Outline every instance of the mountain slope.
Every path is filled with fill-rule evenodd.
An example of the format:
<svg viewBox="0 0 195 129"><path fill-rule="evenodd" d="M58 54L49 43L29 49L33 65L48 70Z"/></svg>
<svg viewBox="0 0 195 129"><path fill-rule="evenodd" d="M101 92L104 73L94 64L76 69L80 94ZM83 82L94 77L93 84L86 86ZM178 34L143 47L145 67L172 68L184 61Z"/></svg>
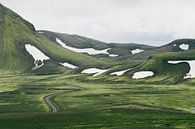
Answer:
<svg viewBox="0 0 195 129"><path fill-rule="evenodd" d="M131 51L137 49L146 50L150 50L155 48L156 47L141 44L127 43L128 44L116 43L107 43L100 41L96 40L81 36L77 35L73 35L61 33L51 32L52 31L39 30L38 32L42 34L44 36L51 40L51 41L56 42L56 38L60 39L61 40L68 46L81 49L90 48L92 48L98 50L109 49L108 52L109 53L117 56L114 56L116 59L121 58L124 56L127 58L125 59L135 55L132 55ZM108 55L100 54L98 55L94 55L92 56L101 57L108 57Z"/></svg>
<svg viewBox="0 0 195 129"><path fill-rule="evenodd" d="M50 58L49 62L53 62L57 67L60 62L68 62L78 66L85 67L94 67L96 66L101 67L105 67L110 66L113 62L109 63L108 61L106 64L104 60L96 59L96 58L81 54L73 52L67 49L60 47L60 46L44 37L35 31L35 29L33 25L25 20L15 13L2 5L0 5L0 18L1 16L0 23L0 66L1 70L16 71L22 71L31 70L34 64L34 60L31 55L27 52L25 48L25 44L30 44L34 46L49 57L51 57Z"/></svg>
<svg viewBox="0 0 195 129"><path fill-rule="evenodd" d="M133 57L131 58L134 59L146 59L152 55L161 53L172 52L177 52L186 51L186 50L182 48L184 44L185 47L185 45L189 45L189 50L194 49L195 49L195 39L179 39L172 41L172 42L162 46L158 47L154 49L148 50L136 55Z"/></svg>
<svg viewBox="0 0 195 129"><path fill-rule="evenodd" d="M135 68L131 71L128 74L132 76L134 72L139 71L152 71L156 74L151 78L146 78L147 82L154 82L159 84L163 84L168 83L168 84L173 83L177 83L183 81L185 81L193 77L193 75L188 75L190 74L194 74L193 67L193 63L195 59L195 49L192 49L187 51L173 52L169 52L158 54L152 56L146 61L141 65ZM188 61L192 62L192 64L188 63Z"/></svg>
<svg viewBox="0 0 195 129"><path fill-rule="evenodd" d="M99 41L76 35L71 35L52 32L46 31L36 31L33 25L12 11L8 9L2 5L0 5L0 70L9 71L31 71L35 64L33 57L26 49L25 45L31 45L35 47L45 54L49 59L44 61L44 66L38 69L40 71L46 74L51 71L63 71L64 67L59 63L69 63L79 68L79 72L84 69L89 67L106 69L116 67L120 63L120 69L115 70L124 70L130 68L128 66L132 60L146 60L149 56L149 58L145 63L139 62L131 68L128 73L131 75L136 71L145 70L152 70L155 74L154 78L156 77L160 80L166 81L172 79L173 82L177 82L183 79L183 77L189 70L189 66L187 63L175 64L169 64L168 61L171 60L190 60L195 59L195 40L191 39L184 39L176 40L166 45L157 48L145 45L131 44L122 44L106 43ZM91 47L97 50L108 49L108 52L112 54L118 54L120 57L112 57L122 61L113 60L108 58L104 59L97 58L92 55L83 54L64 48L57 43L57 38L63 43L65 43L69 47L73 47L81 49ZM142 49L145 51L135 54L130 54L135 49ZM102 54L94 56L101 57L105 57L105 55ZM117 72L113 70L112 72Z"/></svg>
<svg viewBox="0 0 195 129"><path fill-rule="evenodd" d="M111 54L119 55L113 58L121 61L128 60L144 60L148 59L151 55L162 53L171 52L176 52L185 51L185 47L184 49L182 49L183 46L184 48L187 43L190 46L189 49L194 49L195 47L195 40L193 39L180 39L172 41L172 42L165 45L159 47L155 47L141 44L129 43L124 44L118 43L107 43L96 40L81 36L77 35L73 35L61 33L51 32L52 31L39 30L38 32L49 39L54 42L56 42L56 38L60 39L61 40L68 46L81 49L90 48L92 48L98 50L102 50L110 48L108 51ZM108 57L108 55L100 54L98 55L93 55L91 56L102 57ZM138 53L132 54L133 49L134 50L138 50ZM139 50L143 50L145 51L140 51L139 53Z"/></svg>

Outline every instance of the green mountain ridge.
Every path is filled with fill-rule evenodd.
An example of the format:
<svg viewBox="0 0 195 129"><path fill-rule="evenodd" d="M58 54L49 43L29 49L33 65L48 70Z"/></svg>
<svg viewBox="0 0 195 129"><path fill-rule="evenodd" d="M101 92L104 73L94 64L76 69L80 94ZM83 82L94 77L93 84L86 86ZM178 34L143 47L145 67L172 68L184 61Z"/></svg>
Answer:
<svg viewBox="0 0 195 129"><path fill-rule="evenodd" d="M44 30L38 30L38 32L49 39L54 42L56 42L56 38L58 38L68 45L68 46L77 48L81 49L86 48L91 48L99 50L109 48L111 49L107 51L111 53L112 54L118 54L119 56L120 57L115 57L116 59L125 60L123 59L138 60L145 60L149 58L152 55L160 53L171 52L176 52L185 51L180 48L179 49L179 45L184 44L189 44L190 48L188 49L194 49L195 47L195 40L193 39L178 39L171 42L165 45L157 47L145 45L144 44L128 43L108 43L92 39L78 35L74 35L62 33L53 32ZM143 52L133 55L132 55L131 51L137 49L145 50ZM175 44L176 44L176 46L172 46Z"/></svg>
<svg viewBox="0 0 195 129"><path fill-rule="evenodd" d="M92 48L98 50L100 50L110 48L108 51L110 54L114 54L119 55L119 57L115 57L115 59L123 60L123 57L130 58L132 55L131 51L137 49L150 50L155 48L155 47L142 44L128 43L108 43L92 39L78 35L74 35L62 33L58 33L44 30L39 30L38 32L42 34L44 36L51 40L51 41L56 42L56 38L58 38L68 45L68 46L77 48L81 49L86 48ZM99 56L95 55L92 56L101 57L107 57L104 55L100 55L100 53Z"/></svg>

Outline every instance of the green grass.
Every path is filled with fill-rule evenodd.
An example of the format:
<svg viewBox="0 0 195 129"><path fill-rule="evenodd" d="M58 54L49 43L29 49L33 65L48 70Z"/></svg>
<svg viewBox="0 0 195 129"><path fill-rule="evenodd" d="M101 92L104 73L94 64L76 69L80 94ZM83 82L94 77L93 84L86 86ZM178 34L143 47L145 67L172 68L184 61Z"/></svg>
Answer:
<svg viewBox="0 0 195 129"><path fill-rule="evenodd" d="M1 128L6 129L27 129L25 128L32 129L101 129L128 129L171 129L175 128L186 129L194 128L195 126L194 122L195 116L190 114L180 113L168 112L164 112L145 110L129 110L122 109L118 110L114 110L98 112L87 112L65 113L37 113L29 114L31 113L25 114L9 114L1 115L0 122Z"/></svg>
<svg viewBox="0 0 195 129"><path fill-rule="evenodd" d="M195 127L193 123L195 116L191 113L195 113L195 88L192 86L194 81L192 80L185 84L177 85L163 85L119 83L92 82L88 82L76 79L74 78L82 75L69 74L43 75L0 75L0 127L4 129L9 129L13 128L18 129L52 129L75 128L98 128L130 128L134 129L169 128L179 128L188 129ZM59 113L49 113L50 109L43 100L43 97L56 92L60 92L53 100L59 109Z"/></svg>

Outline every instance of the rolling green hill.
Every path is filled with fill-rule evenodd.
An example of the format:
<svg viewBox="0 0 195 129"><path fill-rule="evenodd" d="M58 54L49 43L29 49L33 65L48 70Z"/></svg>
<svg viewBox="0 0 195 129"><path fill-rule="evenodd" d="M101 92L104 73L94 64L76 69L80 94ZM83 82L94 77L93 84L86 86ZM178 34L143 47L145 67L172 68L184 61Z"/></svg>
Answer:
<svg viewBox="0 0 195 129"><path fill-rule="evenodd" d="M171 64L167 62L170 61L193 61L195 58L195 50L193 49L186 51L168 52L157 54L156 54L152 56L142 64L132 70L129 74L130 75L132 75L133 72L138 71L153 71L155 74L155 76L151 78L144 79L140 82L145 81L153 83L162 84L178 83L183 81L185 82L189 80L190 79L184 79L184 77L190 70L191 69L188 63L184 62L183 62L176 64Z"/></svg>
<svg viewBox="0 0 195 129"><path fill-rule="evenodd" d="M180 39L172 41L172 42L162 46L158 47L150 46L142 44L128 43L122 44L124 43L108 43L96 40L81 36L77 35L73 35L69 34L52 32L51 31L39 30L38 32L49 39L54 42L56 42L56 38L58 38L64 42L68 46L82 49L85 48L91 48L99 50L110 48L108 51L109 53L119 55L119 56L112 59L122 60L120 61L129 60L145 60L149 58L150 56L161 53L172 52L176 52L185 51L180 48L180 45L185 44L189 44L190 48L188 49L194 49L195 47L195 40L193 39ZM131 51L136 49L140 49L145 51L132 55ZM101 54L97 55L93 55L93 56L100 57L109 57L106 55Z"/></svg>
<svg viewBox="0 0 195 129"><path fill-rule="evenodd" d="M186 50L182 50L180 47L180 45L185 44L189 44L190 48L189 46L189 50L194 49L195 49L195 39L179 39L172 41L172 42L162 46L158 47L157 48L145 51L139 54L134 56L134 57L131 58L134 59L146 59L152 55L161 53L172 52L179 52L184 51Z"/></svg>
<svg viewBox="0 0 195 129"><path fill-rule="evenodd" d="M52 41L56 42L56 38L58 38L68 45L68 46L82 49L85 48L91 48L99 50L110 48L108 51L111 54L115 54L120 56L113 58L115 59L119 59L121 60L125 58L126 59L131 57L132 55L131 51L135 49L150 50L155 48L156 47L141 44L129 43L108 43L96 40L81 36L77 35L73 35L69 34L52 32L51 31L39 30L38 32L40 33ZM100 57L109 57L106 55L101 54L97 55L93 55L93 56Z"/></svg>

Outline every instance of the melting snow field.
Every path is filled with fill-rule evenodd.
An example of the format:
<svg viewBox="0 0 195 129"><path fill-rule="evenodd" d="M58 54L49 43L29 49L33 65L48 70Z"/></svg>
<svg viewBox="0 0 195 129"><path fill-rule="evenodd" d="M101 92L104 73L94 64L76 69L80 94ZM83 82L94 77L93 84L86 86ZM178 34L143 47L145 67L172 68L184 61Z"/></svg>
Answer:
<svg viewBox="0 0 195 129"><path fill-rule="evenodd" d="M121 76L122 75L127 71L130 69L126 69L128 70L117 71L110 74L111 75Z"/></svg>
<svg viewBox="0 0 195 129"><path fill-rule="evenodd" d="M195 60L189 60L191 61L185 60L187 61L183 60L185 61L168 61L168 63L172 64L176 64L184 62L188 63L190 67L190 69L189 73L186 74L186 76L184 76L184 79L189 78L195 78Z"/></svg>
<svg viewBox="0 0 195 129"><path fill-rule="evenodd" d="M29 44L26 44L25 47L28 53L33 56L34 60L35 67L32 69L34 70L39 68L44 65L44 61L43 63L44 60L49 60L50 58L40 51L40 50L33 46ZM39 66L39 62L40 60L41 64Z"/></svg>
<svg viewBox="0 0 195 129"><path fill-rule="evenodd" d="M71 69L75 69L78 68L78 67L69 63L65 62L66 63L59 63L63 66Z"/></svg>
<svg viewBox="0 0 195 129"><path fill-rule="evenodd" d="M142 71L134 73L135 74L131 77L134 79L139 79L153 76L155 74L151 71Z"/></svg>
<svg viewBox="0 0 195 129"><path fill-rule="evenodd" d="M144 51L144 50L139 49L135 49L130 52L134 55L135 54L137 54Z"/></svg>
<svg viewBox="0 0 195 129"><path fill-rule="evenodd" d="M80 73L91 74L95 74L92 76L96 76L101 74L107 71L108 70L104 70L96 68L89 68L84 70Z"/></svg>
<svg viewBox="0 0 195 129"><path fill-rule="evenodd" d="M63 42L59 39L57 38L56 37L56 42L59 44L63 47L72 51L80 53L86 53L90 55L105 54L111 56L109 57L114 57L119 56L114 54L109 54L108 50L110 50L110 48L105 49L101 50L97 50L93 48L85 48L81 49L68 46Z"/></svg>
<svg viewBox="0 0 195 129"><path fill-rule="evenodd" d="M183 44L179 45L180 49L185 50L189 50L189 44Z"/></svg>

